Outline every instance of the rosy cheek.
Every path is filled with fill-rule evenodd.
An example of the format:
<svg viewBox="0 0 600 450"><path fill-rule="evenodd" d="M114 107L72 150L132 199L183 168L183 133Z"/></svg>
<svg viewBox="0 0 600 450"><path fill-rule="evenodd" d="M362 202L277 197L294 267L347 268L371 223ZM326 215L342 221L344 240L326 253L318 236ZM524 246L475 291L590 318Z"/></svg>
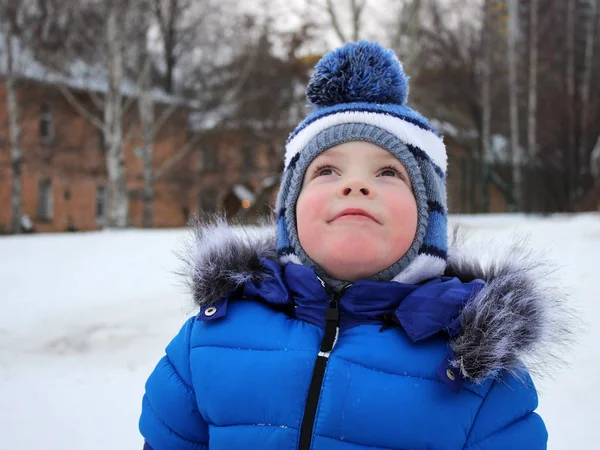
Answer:
<svg viewBox="0 0 600 450"><path fill-rule="evenodd" d="M404 236L413 236L416 231L417 213L416 201L413 196L406 193L401 197L401 201L398 201L398 196L391 196L386 199L386 202L389 213L389 217L392 223L402 224L403 226L396 229L397 234Z"/></svg>
<svg viewBox="0 0 600 450"><path fill-rule="evenodd" d="M323 213L325 199L322 193L316 190L312 190L301 195L298 200L296 213L298 221L302 220L308 222L307 218L314 219L318 219Z"/></svg>
<svg viewBox="0 0 600 450"><path fill-rule="evenodd" d="M325 200L323 194L317 191L310 191L308 192L303 192L299 198L296 209L297 229L300 240L302 245L306 250L311 247L314 242L320 239L319 227L322 226L325 219Z"/></svg>

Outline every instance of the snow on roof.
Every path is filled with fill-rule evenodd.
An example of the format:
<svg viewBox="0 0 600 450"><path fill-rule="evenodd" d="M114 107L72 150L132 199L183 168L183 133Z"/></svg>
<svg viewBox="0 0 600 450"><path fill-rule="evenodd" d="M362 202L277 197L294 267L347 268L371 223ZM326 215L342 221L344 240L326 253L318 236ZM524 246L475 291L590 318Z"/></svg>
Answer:
<svg viewBox="0 0 600 450"><path fill-rule="evenodd" d="M200 133L201 132L211 130L218 126L224 126L234 129L242 123L244 127L250 127L255 130L265 130L272 129L276 127L282 128L294 129L302 119L293 110L293 106L290 110L290 115L278 119L277 121L245 118L241 120L236 119L235 115L236 111L239 106L234 101L221 105L211 110L193 112L189 116L189 127L191 131ZM227 122L230 118L232 122Z"/></svg>
<svg viewBox="0 0 600 450"><path fill-rule="evenodd" d="M232 190L234 194L240 201L247 200L251 202L252 204L255 200L255 194L251 191L245 186L241 184L238 184L234 186Z"/></svg>
<svg viewBox="0 0 600 450"><path fill-rule="evenodd" d="M224 104L212 110L194 112L189 115L188 120L189 129L193 132L201 132L214 129L218 125L226 118L232 116L236 108L232 102L228 104Z"/></svg>
<svg viewBox="0 0 600 450"><path fill-rule="evenodd" d="M68 64L64 72L51 69L37 60L30 49L25 47L19 38L13 38L12 43L14 59L13 68L14 75L18 78L56 85L65 85L73 89L101 93L106 93L108 89L108 74L105 67L99 64L92 65L81 60L76 60ZM152 91L152 97L155 102L174 104L180 103L193 107L193 102L170 94L163 90L155 87ZM128 77L124 77L121 83L121 93L125 96L139 96L138 85ZM5 40L2 35L0 42L0 76L5 76L7 72Z"/></svg>
<svg viewBox="0 0 600 450"><path fill-rule="evenodd" d="M262 189L263 188L269 188L273 186L279 181L280 177L279 175L271 175L273 176L266 177L261 184Z"/></svg>
<svg viewBox="0 0 600 450"><path fill-rule="evenodd" d="M512 163L511 146L509 138L503 135L497 134L491 135L490 150L490 154L488 154L486 160L490 163ZM519 159L522 165L526 164L528 156L525 148L519 145L518 149L520 158Z"/></svg>
<svg viewBox="0 0 600 450"><path fill-rule="evenodd" d="M430 121L434 128L438 131L443 135L447 135L453 137L457 137L459 133L458 129L452 124L448 122L435 119L431 119Z"/></svg>
<svg viewBox="0 0 600 450"><path fill-rule="evenodd" d="M493 134L490 139L490 143L489 152L486 156L486 162L491 164L496 163L501 163L508 164L512 162L510 139L502 134ZM479 133L473 129L460 129L451 123L445 121L441 121L437 119L431 119L430 122L441 134L456 139L460 137L470 140L475 139L479 139ZM525 148L519 145L520 158L521 164L525 164L528 156Z"/></svg>

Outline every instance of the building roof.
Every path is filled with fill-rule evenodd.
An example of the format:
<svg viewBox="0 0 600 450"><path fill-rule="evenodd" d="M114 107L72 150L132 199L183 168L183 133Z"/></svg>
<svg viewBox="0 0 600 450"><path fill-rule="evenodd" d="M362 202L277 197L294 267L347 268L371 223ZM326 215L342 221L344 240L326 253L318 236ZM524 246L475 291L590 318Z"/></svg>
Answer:
<svg viewBox="0 0 600 450"><path fill-rule="evenodd" d="M13 68L14 75L18 78L47 84L68 86L73 89L98 93L108 93L108 74L106 68L99 64L93 65L79 59L67 63L63 71L52 69L38 60L30 49L24 46L21 39L17 37L12 41L14 59ZM194 107L193 102L170 94L161 88L155 87L152 91L152 97L155 102L172 104L179 103ZM121 93L125 96L139 96L139 89L137 83L129 77L124 77L121 83ZM7 70L5 40L2 35L0 42L0 76L7 76ZM0 30L0 37L3 31Z"/></svg>

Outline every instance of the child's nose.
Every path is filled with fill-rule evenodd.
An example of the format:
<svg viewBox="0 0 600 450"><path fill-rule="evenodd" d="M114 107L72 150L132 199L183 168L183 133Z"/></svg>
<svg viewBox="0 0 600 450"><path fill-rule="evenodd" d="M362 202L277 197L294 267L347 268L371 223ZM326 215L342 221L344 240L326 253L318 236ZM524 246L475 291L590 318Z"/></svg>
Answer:
<svg viewBox="0 0 600 450"><path fill-rule="evenodd" d="M362 196L371 197L371 190L368 185L364 181L360 180L352 180L347 183L342 187L341 192L342 196Z"/></svg>

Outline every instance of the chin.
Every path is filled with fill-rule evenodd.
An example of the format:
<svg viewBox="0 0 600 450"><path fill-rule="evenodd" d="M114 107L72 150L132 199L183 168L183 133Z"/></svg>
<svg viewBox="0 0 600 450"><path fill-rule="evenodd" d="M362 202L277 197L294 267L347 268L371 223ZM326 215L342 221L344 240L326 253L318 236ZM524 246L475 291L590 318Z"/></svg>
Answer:
<svg viewBox="0 0 600 450"><path fill-rule="evenodd" d="M345 237L341 234L338 239L332 238L331 243L332 244L328 250L332 254L337 255L339 259L348 261L355 260L359 262L370 262L376 260L381 260L383 254L389 250L389 246L385 242L380 239L374 238L368 235L362 237L354 234L351 236Z"/></svg>
<svg viewBox="0 0 600 450"><path fill-rule="evenodd" d="M395 260L389 263L381 258L381 251L373 246L363 245L347 245L330 250L324 249L324 255L335 255L335 258L327 257L322 258L321 263L317 262L330 276L337 279L349 281L355 281L359 279L367 279L394 263Z"/></svg>
<svg viewBox="0 0 600 450"><path fill-rule="evenodd" d="M328 275L336 279L350 282L354 282L363 279L368 279L384 268L374 270L373 267L369 268L364 264L347 264L342 266L337 266L333 269L325 270Z"/></svg>

